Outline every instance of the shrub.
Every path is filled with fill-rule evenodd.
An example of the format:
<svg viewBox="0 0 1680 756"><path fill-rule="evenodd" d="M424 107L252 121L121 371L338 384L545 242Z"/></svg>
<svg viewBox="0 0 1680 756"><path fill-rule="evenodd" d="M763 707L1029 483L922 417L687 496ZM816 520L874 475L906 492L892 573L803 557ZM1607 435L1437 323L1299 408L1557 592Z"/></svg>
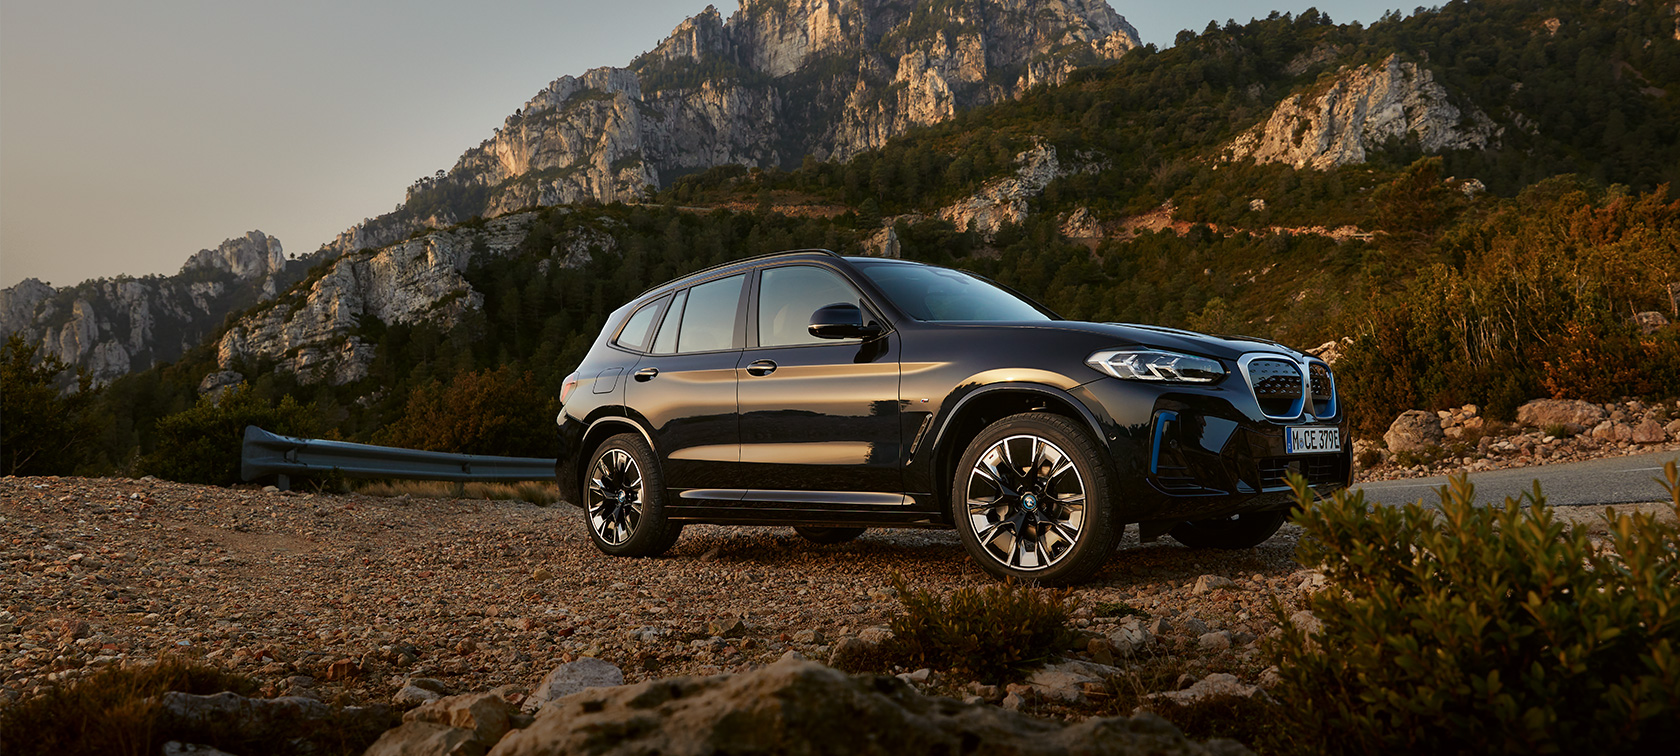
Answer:
<svg viewBox="0 0 1680 756"><path fill-rule="evenodd" d="M0 732L29 736L11 738L6 752L20 754L154 754L160 752L164 739L156 726L160 707L156 697L169 690L205 695L229 690L246 696L255 693L257 685L249 679L210 667L172 658L148 666L108 667L78 681L56 684L39 695L16 702L0 714Z"/></svg>
<svg viewBox="0 0 1680 756"><path fill-rule="evenodd" d="M192 408L160 419L156 427L157 449L141 461L142 470L159 477L182 482L228 485L240 482L241 446L245 427L251 424L282 435L310 436L317 432L317 420L288 394L276 406L259 398L247 384L228 389L219 399L207 396Z"/></svg>
<svg viewBox="0 0 1680 756"><path fill-rule="evenodd" d="M896 573L892 580L904 612L889 619L894 636L891 654L907 666L939 668L986 681L1005 680L1043 663L1069 646L1075 635L1068 623L1075 601L1068 592L1033 588L1011 583L957 589L943 599L930 591L911 588L903 576Z"/></svg>
<svg viewBox="0 0 1680 756"><path fill-rule="evenodd" d="M1279 657L1283 683L1272 691L1296 723L1295 741L1277 749L1319 753L1641 752L1680 739L1680 648L1680 584L1680 528L1647 515L1607 515L1607 547L1596 549L1583 527L1570 530L1554 519L1539 490L1492 508L1476 506L1468 480L1458 476L1441 493L1438 509L1421 505L1367 507L1361 492L1315 503L1299 480L1301 561L1324 570L1331 586L1309 602L1323 629L1310 637L1287 621L1270 650ZM1680 515L1680 474L1672 461L1665 467L1672 504Z"/></svg>
<svg viewBox="0 0 1680 756"><path fill-rule="evenodd" d="M403 416L376 436L377 443L435 451L511 456L553 456L556 444L554 418L559 410L557 398L542 390L530 372L517 372L505 365L498 369L458 373L446 386L435 381L417 388L409 397Z"/></svg>
<svg viewBox="0 0 1680 756"><path fill-rule="evenodd" d="M52 355L39 355L40 346L26 343L20 335L12 334L0 349L0 418L4 419L0 437L0 475L62 475L72 473L78 463L88 456L97 431L86 410L94 395L89 374L78 370L74 388L67 392L61 390L60 377L71 367Z"/></svg>

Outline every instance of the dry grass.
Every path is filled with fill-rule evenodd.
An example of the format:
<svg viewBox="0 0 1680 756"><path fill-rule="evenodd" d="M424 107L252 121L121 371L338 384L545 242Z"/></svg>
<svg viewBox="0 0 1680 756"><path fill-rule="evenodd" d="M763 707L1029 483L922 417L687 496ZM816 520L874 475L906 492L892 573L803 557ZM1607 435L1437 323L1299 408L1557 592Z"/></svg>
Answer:
<svg viewBox="0 0 1680 756"><path fill-rule="evenodd" d="M433 481L378 481L359 485L354 492L372 496L391 497L410 496L415 498L458 499L518 500L542 506L548 506L559 501L557 484L550 482L524 482L515 484L493 483L470 483L462 484Z"/></svg>

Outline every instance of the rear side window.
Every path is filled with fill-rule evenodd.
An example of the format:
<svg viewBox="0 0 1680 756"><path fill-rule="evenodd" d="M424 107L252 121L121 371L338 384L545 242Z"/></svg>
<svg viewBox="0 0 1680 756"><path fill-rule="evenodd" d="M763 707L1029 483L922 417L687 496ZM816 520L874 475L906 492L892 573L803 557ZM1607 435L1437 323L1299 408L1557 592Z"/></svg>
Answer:
<svg viewBox="0 0 1680 756"><path fill-rule="evenodd" d="M668 309L654 343L652 351L656 354L674 354L676 350L677 338L682 315L687 299L688 294L686 290L677 294Z"/></svg>
<svg viewBox="0 0 1680 756"><path fill-rule="evenodd" d="M735 329L745 275L741 274L692 287L682 317L677 346L678 354L729 349L734 346Z"/></svg>
<svg viewBox="0 0 1680 756"><path fill-rule="evenodd" d="M652 328L665 298L648 303L641 307L629 318L616 339L616 343L623 347L637 351L645 351L652 335Z"/></svg>

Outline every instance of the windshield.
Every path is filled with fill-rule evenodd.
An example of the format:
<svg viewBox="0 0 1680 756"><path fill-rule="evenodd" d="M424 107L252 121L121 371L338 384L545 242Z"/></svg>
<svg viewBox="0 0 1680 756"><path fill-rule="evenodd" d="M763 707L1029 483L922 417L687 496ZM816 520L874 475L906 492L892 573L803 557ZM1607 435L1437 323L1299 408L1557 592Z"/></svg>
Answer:
<svg viewBox="0 0 1680 756"><path fill-rule="evenodd" d="M867 277L905 314L922 321L1045 321L1053 319L1033 305L1010 292L975 276L954 270L917 264L860 262L855 265Z"/></svg>

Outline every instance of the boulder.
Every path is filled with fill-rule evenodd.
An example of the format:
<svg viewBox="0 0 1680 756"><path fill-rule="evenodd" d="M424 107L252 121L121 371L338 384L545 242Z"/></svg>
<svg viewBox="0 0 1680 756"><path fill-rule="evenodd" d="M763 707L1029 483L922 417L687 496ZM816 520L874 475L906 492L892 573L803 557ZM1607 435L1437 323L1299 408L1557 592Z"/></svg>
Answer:
<svg viewBox="0 0 1680 756"><path fill-rule="evenodd" d="M442 698L441 693L409 683L405 685L394 694L392 701L393 705L400 707L409 707L418 706Z"/></svg>
<svg viewBox="0 0 1680 756"><path fill-rule="evenodd" d="M483 756L488 750L489 746L476 739L472 730L429 722L410 722L384 732L362 756Z"/></svg>
<svg viewBox="0 0 1680 756"><path fill-rule="evenodd" d="M1205 633L1198 637L1197 645L1200 650L1216 653L1228 650L1233 644L1233 635L1227 631L1221 630Z"/></svg>
<svg viewBox="0 0 1680 756"><path fill-rule="evenodd" d="M446 697L425 704L406 713L403 718L405 723L423 722L464 729L487 748L493 745L513 726L512 719L519 715L519 709L496 693L476 693Z"/></svg>
<svg viewBox="0 0 1680 756"><path fill-rule="evenodd" d="M1445 438L1439 419L1434 414L1420 410L1408 410L1400 415L1391 425L1384 435L1384 439L1389 449L1395 452L1421 452L1441 445Z"/></svg>
<svg viewBox="0 0 1680 756"><path fill-rule="evenodd" d="M1573 433L1579 433L1595 426L1606 417L1604 409L1599 405L1579 400L1541 399L1528 402L1520 406L1517 412L1517 422L1522 425L1542 429L1554 426L1563 426Z"/></svg>
<svg viewBox="0 0 1680 756"><path fill-rule="evenodd" d="M593 657L585 657L574 661L560 665L550 672L524 702L522 708L525 713L534 713L551 701L591 688L610 688L624 685L623 672L614 665Z"/></svg>
<svg viewBox="0 0 1680 756"><path fill-rule="evenodd" d="M1632 429L1631 436L1633 442L1641 444L1651 444L1662 443L1667 440L1668 435L1663 426L1654 420L1648 418Z"/></svg>
<svg viewBox="0 0 1680 756"><path fill-rule="evenodd" d="M1128 617L1107 635L1107 639L1112 646L1114 653L1122 657L1130 656L1143 650L1152 642L1155 634L1137 617ZM1164 623L1165 619L1156 621Z"/></svg>
<svg viewBox="0 0 1680 756"><path fill-rule="evenodd" d="M1197 580L1192 590L1192 595L1201 595L1216 590L1236 587L1236 583L1231 579L1221 576L1208 574L1200 576Z"/></svg>
<svg viewBox="0 0 1680 756"><path fill-rule="evenodd" d="M1025 754L1246 754L1244 746L1228 741L1192 742L1163 718L1146 713L1130 717L1093 718L1077 724L1040 720L996 707L922 695L897 678L871 675L850 676L819 664L789 660L737 675L671 678L610 689L587 690L545 706L531 727L508 734L491 753L497 756L659 754L674 756L726 753L838 754L856 755L920 753Z"/></svg>

